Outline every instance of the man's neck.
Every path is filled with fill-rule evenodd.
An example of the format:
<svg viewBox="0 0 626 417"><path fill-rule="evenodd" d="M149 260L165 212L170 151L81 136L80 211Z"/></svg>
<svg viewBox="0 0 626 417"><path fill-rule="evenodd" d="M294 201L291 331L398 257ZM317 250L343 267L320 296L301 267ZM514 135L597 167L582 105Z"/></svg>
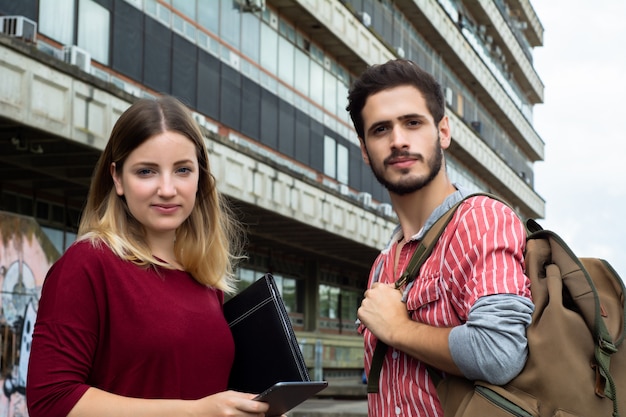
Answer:
<svg viewBox="0 0 626 417"><path fill-rule="evenodd" d="M445 175L441 178L437 178L425 187L410 194L402 195L390 194L392 204L398 216L405 240L416 234L422 229L432 212L450 195L457 190Z"/></svg>

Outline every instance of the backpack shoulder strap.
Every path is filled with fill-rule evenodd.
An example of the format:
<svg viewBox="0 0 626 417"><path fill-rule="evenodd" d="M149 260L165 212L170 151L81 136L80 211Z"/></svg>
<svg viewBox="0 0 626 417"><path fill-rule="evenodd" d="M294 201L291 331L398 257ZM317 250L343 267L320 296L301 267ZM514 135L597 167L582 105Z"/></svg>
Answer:
<svg viewBox="0 0 626 417"><path fill-rule="evenodd" d="M466 200L478 196L485 196L496 200L508 205L508 204L496 196L488 193L474 193L465 197L450 208L430 227L423 237L411 258L404 272L401 276L395 283L395 287L399 288L415 279L417 276L422 265L429 256L441 235L454 215L458 207Z"/></svg>
<svg viewBox="0 0 626 417"><path fill-rule="evenodd" d="M430 255L439 238L454 215L458 207L466 200L473 197L481 195L485 196L501 201L501 199L491 194L485 193L475 193L467 196L458 202L445 212L428 230L423 237L411 258L404 272L394 284L397 289L414 280L417 276L422 265ZM378 340L373 354L370 372L368 376L368 393L377 393L379 388L379 379L382 366L388 347L384 342Z"/></svg>

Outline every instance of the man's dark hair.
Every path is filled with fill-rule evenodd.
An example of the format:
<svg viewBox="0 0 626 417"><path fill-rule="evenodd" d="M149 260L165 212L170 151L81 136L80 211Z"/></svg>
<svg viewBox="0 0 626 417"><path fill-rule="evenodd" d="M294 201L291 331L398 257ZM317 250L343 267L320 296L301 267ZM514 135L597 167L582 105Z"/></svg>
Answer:
<svg viewBox="0 0 626 417"><path fill-rule="evenodd" d="M364 138L364 131L362 111L368 97L381 91L405 85L413 86L421 92L435 123L438 124L444 116L445 108L444 98L441 86L432 75L410 60L402 59L395 59L382 64L370 66L353 83L348 95L348 105L346 109L349 113L359 138Z"/></svg>

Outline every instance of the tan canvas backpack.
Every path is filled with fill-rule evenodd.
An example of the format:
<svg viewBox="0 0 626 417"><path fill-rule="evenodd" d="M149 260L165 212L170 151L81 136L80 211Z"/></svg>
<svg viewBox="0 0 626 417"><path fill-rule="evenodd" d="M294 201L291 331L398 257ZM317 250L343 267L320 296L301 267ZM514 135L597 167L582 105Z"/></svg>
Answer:
<svg viewBox="0 0 626 417"><path fill-rule="evenodd" d="M593 258L578 258L561 238L553 232L544 230L533 220L527 220L528 234L525 256L526 272L531 282L531 290L535 308L531 324L527 330L529 356L523 371L507 385L499 386L452 376L442 377L435 369L428 369L437 384L439 397L447 417L611 417L626 416L626 349L620 349L625 335L624 284L614 269L604 260ZM458 203L433 225L424 238L400 281L413 280L455 211ZM380 342L375 351L369 383L369 392L377 392L378 377L386 349Z"/></svg>

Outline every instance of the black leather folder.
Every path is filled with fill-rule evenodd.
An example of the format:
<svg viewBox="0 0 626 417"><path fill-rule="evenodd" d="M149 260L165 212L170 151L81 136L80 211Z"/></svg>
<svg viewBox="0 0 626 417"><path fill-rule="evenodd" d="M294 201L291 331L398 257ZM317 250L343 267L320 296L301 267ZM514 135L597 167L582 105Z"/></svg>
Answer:
<svg viewBox="0 0 626 417"><path fill-rule="evenodd" d="M282 299L271 273L264 276L224 303L224 314L231 329L235 344L235 357L229 380L229 389L256 394L263 392L277 382L310 381L309 373Z"/></svg>

